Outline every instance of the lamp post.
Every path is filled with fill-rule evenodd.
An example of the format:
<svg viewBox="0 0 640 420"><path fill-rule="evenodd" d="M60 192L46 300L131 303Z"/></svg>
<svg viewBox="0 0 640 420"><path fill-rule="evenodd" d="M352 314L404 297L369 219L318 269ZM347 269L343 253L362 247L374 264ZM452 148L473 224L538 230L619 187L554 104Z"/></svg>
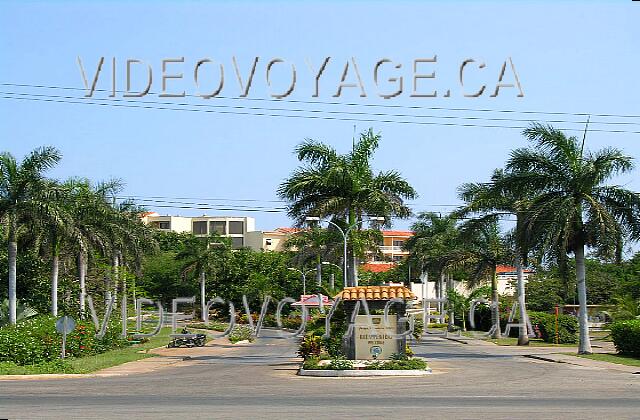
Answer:
<svg viewBox="0 0 640 420"><path fill-rule="evenodd" d="M321 262L322 265L326 265L333 266L337 268L341 271L343 270L343 268L336 264L329 262L328 262L324 261L326 262ZM334 281L334 275L335 274L331 273L330 280L330 289L332 289L333 290L335 286Z"/></svg>
<svg viewBox="0 0 640 420"><path fill-rule="evenodd" d="M347 272L348 246L348 236L351 230L355 227L360 223L366 221L385 221L385 218L380 216L372 216L368 217L361 221L356 222L344 229L335 223L329 220L318 217L312 216L305 217L305 221L310 222L325 222L332 225L337 228L342 235L344 240L343 253L343 279L344 287L348 286ZM353 285L357 287L357 284Z"/></svg>
<svg viewBox="0 0 640 420"><path fill-rule="evenodd" d="M311 269L306 271L307 272L297 269L298 268L289 267L288 270L293 271L295 271L301 274L302 275L303 283L303 295L306 295L306 274L307 274L317 269L315 268Z"/></svg>

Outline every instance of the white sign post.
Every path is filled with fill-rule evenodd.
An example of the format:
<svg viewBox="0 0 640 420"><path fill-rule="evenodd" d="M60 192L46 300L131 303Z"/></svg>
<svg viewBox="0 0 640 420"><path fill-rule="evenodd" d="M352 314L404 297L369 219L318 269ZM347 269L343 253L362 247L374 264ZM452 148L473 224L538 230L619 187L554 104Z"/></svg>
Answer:
<svg viewBox="0 0 640 420"><path fill-rule="evenodd" d="M57 332L62 334L63 336L61 355L61 358L64 359L66 351L66 340L67 334L74 330L76 325L75 320L68 316L63 316L56 321L56 328Z"/></svg>

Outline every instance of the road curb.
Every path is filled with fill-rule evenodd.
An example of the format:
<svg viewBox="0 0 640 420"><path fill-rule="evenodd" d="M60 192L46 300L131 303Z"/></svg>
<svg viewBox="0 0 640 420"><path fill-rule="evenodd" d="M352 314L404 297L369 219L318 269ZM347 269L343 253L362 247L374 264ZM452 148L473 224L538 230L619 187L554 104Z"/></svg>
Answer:
<svg viewBox="0 0 640 420"><path fill-rule="evenodd" d="M311 370L307 370L300 368L297 374L300 376L315 377L399 377L403 376L408 377L417 377L431 375L432 371L431 368L424 370Z"/></svg>

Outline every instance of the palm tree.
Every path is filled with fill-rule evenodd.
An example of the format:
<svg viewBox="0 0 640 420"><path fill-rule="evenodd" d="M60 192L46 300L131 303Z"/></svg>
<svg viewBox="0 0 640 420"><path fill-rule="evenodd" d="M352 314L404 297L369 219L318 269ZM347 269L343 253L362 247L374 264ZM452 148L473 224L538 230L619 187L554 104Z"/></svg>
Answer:
<svg viewBox="0 0 640 420"><path fill-rule="evenodd" d="M178 253L175 258L184 263L183 276L187 275L191 272L197 273L200 283L201 305L201 317L202 321L206 321L206 274L209 273L215 274L221 262L224 258L224 253L230 251L231 247L228 239L214 234L206 238L202 238L191 236L183 242L183 247Z"/></svg>
<svg viewBox="0 0 640 420"><path fill-rule="evenodd" d="M584 149L584 136L581 142L575 137L569 137L553 127L539 124L534 124L523 132L526 138L533 143L533 147L517 149L511 153L502 183L511 190L530 192L530 202L518 233L520 242L541 249L548 257L573 253L576 260L576 276L580 309L579 317L580 333L579 354L590 354L591 350L588 328L586 287L585 280L585 247L606 248L618 243L621 236L637 240L640 236L640 198L638 194L618 186L605 183L616 175L630 172L633 167L633 159L617 149L609 147L593 152Z"/></svg>
<svg viewBox="0 0 640 420"><path fill-rule="evenodd" d="M333 219L335 223L346 228L354 227L359 230L366 215L383 216L387 219L386 225L390 225L390 217L408 218L411 214L411 209L404 203L404 199L412 199L417 196L416 192L396 170L374 173L370 161L379 144L380 136L370 129L360 134L359 140L354 142L352 150L346 154L339 154L333 147L314 140L308 139L297 147L295 151L299 161L305 165L297 169L278 187L278 196L289 202L288 213L300 226L304 224L306 217L311 216ZM349 244L350 255L349 282L353 285L357 278L357 267L352 240Z"/></svg>
<svg viewBox="0 0 640 420"><path fill-rule="evenodd" d="M497 266L511 261L512 253L507 238L501 235L497 216L489 215L467 221L460 228L460 240L463 245L464 262L470 269L472 274L470 284L475 286L484 279L490 278L492 298L492 319L493 329L492 338L501 338L500 328L499 295L497 277Z"/></svg>
<svg viewBox="0 0 640 420"><path fill-rule="evenodd" d="M339 245L340 241L339 235L335 230L329 229L323 229L317 226L310 229L302 230L298 231L287 239L284 244L285 249L298 251L293 259L294 265L296 262L299 266L303 266L308 262L312 260L316 267L316 282L317 286L321 286L322 276L322 262L333 258L340 249Z"/></svg>
<svg viewBox="0 0 640 420"><path fill-rule="evenodd" d="M528 206L527 195L521 192L509 190L501 181L503 177L503 170L494 170L490 183L465 183L458 189L460 198L465 201L466 205L456 211L456 215L464 217L474 214L485 215L490 214L501 216L510 214L516 216L516 232L523 221L522 217ZM514 258L517 274L517 289L520 324L518 339L518 345L529 345L529 339L526 324L527 320L523 264L527 262L528 252L525 244L519 243L514 237Z"/></svg>
<svg viewBox="0 0 640 420"><path fill-rule="evenodd" d="M421 271L432 272L436 278L436 293L438 298L442 298L445 290L444 281L445 277L449 279L446 289L452 289L451 278L446 272L455 264L461 260L462 254L459 244L459 233L456 218L451 216L443 216L433 212L423 212L418 215L418 221L411 225L411 229L415 234L407 240L404 246L410 253L409 260L417 265ZM449 316L449 327L453 328L453 317ZM437 308L441 309L443 305L439 304Z"/></svg>
<svg viewBox="0 0 640 420"><path fill-rule="evenodd" d="M93 249L106 254L108 249L109 239L108 235L109 230L104 227L113 217L113 208L110 203L110 196L115 194L122 189L122 181L115 179L93 185L88 179L69 179L64 184L69 196L70 212L72 216L76 234L72 239L71 248L75 250L80 292L79 306L81 314L85 312L86 290L86 280L88 261Z"/></svg>
<svg viewBox="0 0 640 420"><path fill-rule="evenodd" d="M8 230L9 299L9 323L16 324L16 271L18 227L18 220L24 216L40 214L41 210L47 205L47 190L51 183L43 176L44 172L56 165L61 158L60 152L52 147L43 147L34 150L19 164L11 154L6 152L0 154L0 218L7 220Z"/></svg>

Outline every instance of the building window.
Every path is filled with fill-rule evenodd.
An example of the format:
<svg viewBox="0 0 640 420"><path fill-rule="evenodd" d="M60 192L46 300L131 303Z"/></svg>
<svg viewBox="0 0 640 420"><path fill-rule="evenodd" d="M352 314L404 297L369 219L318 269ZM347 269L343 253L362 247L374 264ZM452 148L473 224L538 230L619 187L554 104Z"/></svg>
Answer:
<svg viewBox="0 0 640 420"><path fill-rule="evenodd" d="M272 239L268 238L266 238L265 241L265 246L271 246L272 244Z"/></svg>
<svg viewBox="0 0 640 420"><path fill-rule="evenodd" d="M207 222L205 221L195 221L192 226L193 228L192 230L195 235L205 234L206 236L207 232Z"/></svg>
<svg viewBox="0 0 640 420"><path fill-rule="evenodd" d="M209 229L212 234L215 233L219 235L226 235L226 222L224 221L211 221L210 224Z"/></svg>
<svg viewBox="0 0 640 420"><path fill-rule="evenodd" d="M395 262L399 262L403 260L403 256L398 255L394 255L393 257L393 261Z"/></svg>
<svg viewBox="0 0 640 420"><path fill-rule="evenodd" d="M244 222L242 221L230 221L229 224L229 234L243 234L244 232Z"/></svg>
<svg viewBox="0 0 640 420"><path fill-rule="evenodd" d="M233 249L239 249L243 247L244 245L244 238L240 237L232 237L231 240Z"/></svg>
<svg viewBox="0 0 640 420"><path fill-rule="evenodd" d="M168 221L160 221L158 224L158 228L161 229L169 230L170 228L170 222Z"/></svg>
<svg viewBox="0 0 640 420"><path fill-rule="evenodd" d="M400 247L402 247L404 243L404 241L400 240L393 240L393 246Z"/></svg>

